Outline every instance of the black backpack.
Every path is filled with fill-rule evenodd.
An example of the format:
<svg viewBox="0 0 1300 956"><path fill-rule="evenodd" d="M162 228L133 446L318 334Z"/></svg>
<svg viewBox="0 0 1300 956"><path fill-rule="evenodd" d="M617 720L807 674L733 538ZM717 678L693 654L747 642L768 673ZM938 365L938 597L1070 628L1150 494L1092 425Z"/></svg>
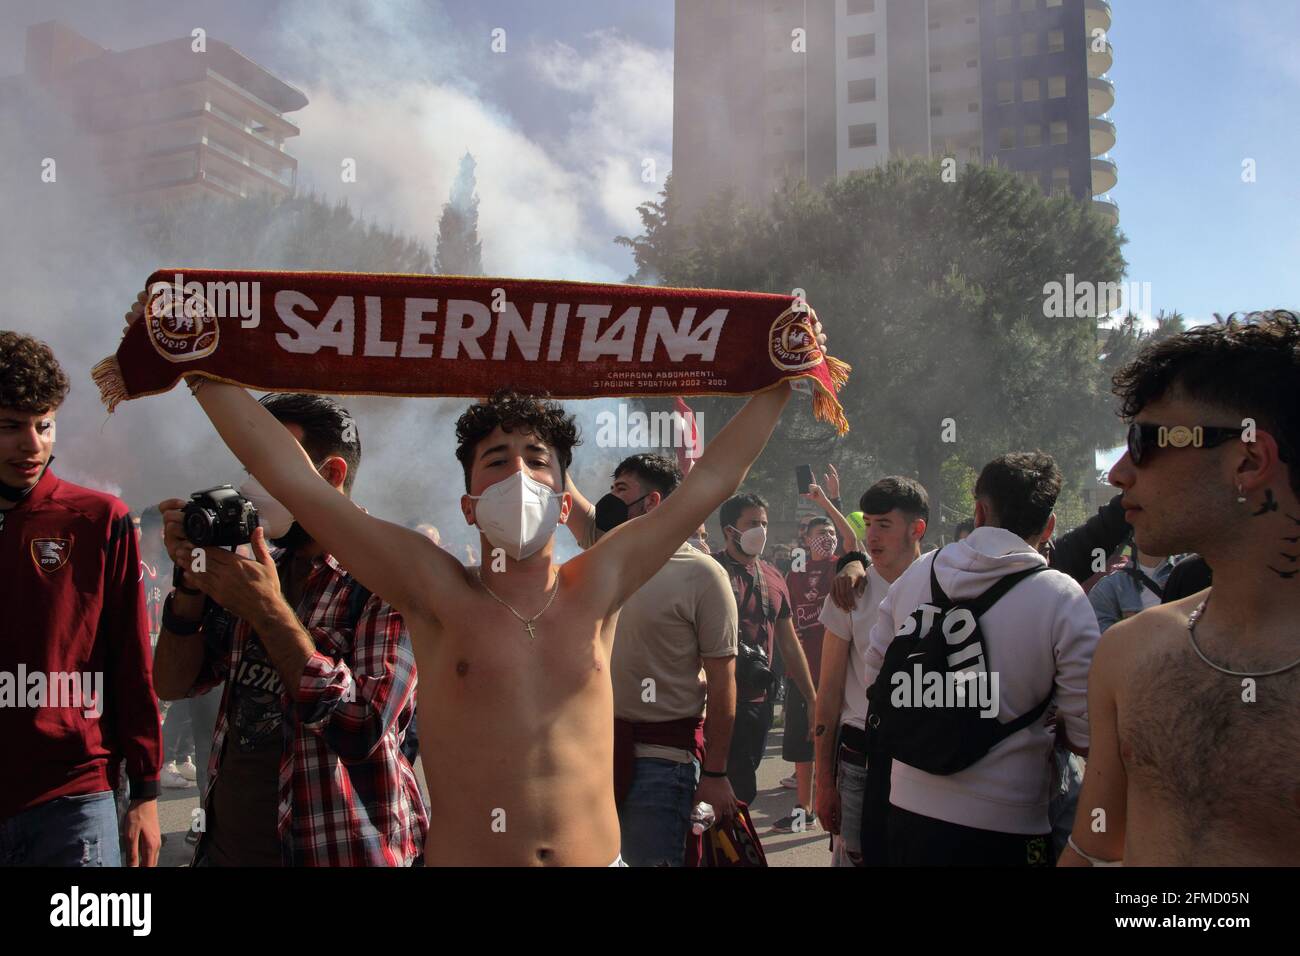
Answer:
<svg viewBox="0 0 1300 956"><path fill-rule="evenodd" d="M935 574L936 555L931 565L931 601L917 608L886 650L880 674L867 693L869 703L868 724L874 745L891 757L927 773L947 776L972 766L1001 741L1041 719L1052 698L1051 694L1032 710L1005 724L980 712L978 683L982 678L987 688L993 688L987 675L993 672L978 619L1017 583L1047 568L1045 564L1005 576L977 597L954 602L942 591ZM936 680L943 693L942 704L915 706L924 689L933 689ZM971 675L970 686L953 696L950 692L964 684L957 674Z"/></svg>

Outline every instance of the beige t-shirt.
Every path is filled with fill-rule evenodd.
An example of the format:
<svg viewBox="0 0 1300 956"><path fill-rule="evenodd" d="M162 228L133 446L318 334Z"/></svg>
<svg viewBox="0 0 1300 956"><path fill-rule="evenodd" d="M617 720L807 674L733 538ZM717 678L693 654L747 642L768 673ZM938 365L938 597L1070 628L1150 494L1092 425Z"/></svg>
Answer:
<svg viewBox="0 0 1300 956"><path fill-rule="evenodd" d="M714 558L684 543L655 575L626 601L619 614L611 662L615 717L636 722L662 722L704 714L707 693L701 658L735 657L737 650L737 608L731 585L723 568ZM685 750L657 745L637 744L634 755L688 762L692 756ZM595 540L579 542L588 548Z"/></svg>

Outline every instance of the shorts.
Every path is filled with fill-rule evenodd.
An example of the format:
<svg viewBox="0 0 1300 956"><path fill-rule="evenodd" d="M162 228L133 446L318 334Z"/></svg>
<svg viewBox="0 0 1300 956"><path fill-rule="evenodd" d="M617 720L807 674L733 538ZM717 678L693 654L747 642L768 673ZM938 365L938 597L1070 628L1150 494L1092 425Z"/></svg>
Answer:
<svg viewBox="0 0 1300 956"><path fill-rule="evenodd" d="M787 690L784 707L784 726L782 748L782 756L786 761L796 763L805 763L814 761L814 743L808 739L810 720L807 701L796 686L787 681Z"/></svg>

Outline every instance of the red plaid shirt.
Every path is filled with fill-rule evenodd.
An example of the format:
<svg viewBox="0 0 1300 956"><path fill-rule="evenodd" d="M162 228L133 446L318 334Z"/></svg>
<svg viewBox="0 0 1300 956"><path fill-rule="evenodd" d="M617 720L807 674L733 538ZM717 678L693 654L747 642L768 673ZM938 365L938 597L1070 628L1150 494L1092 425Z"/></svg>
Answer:
<svg viewBox="0 0 1300 956"><path fill-rule="evenodd" d="M281 693L283 747L280 762L277 825L284 865L327 866L408 866L421 854L428 826L427 813L413 769L399 750L414 714L417 677L410 637L399 613L373 593L368 597L353 628L353 593L360 585L329 555L315 557L296 614L317 648L305 667L295 702L286 688ZM239 670L242 651L251 631L249 624L218 609L204 619L205 657L190 696L200 695ZM204 806L209 808L229 728L230 684L226 685L214 730ZM272 552L278 567L289 552Z"/></svg>

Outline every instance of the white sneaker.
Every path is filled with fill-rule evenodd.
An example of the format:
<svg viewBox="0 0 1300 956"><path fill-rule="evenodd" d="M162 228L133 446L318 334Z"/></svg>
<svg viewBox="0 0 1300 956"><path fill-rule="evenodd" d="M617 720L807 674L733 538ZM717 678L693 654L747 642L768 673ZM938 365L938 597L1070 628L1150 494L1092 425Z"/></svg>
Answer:
<svg viewBox="0 0 1300 956"><path fill-rule="evenodd" d="M160 776L160 785L164 788L181 789L198 786L195 782L187 779L180 774L175 761L170 761L163 769Z"/></svg>
<svg viewBox="0 0 1300 956"><path fill-rule="evenodd" d="M797 789L798 784L796 774L791 774L791 775L779 781L780 786L787 789Z"/></svg>
<svg viewBox="0 0 1300 956"><path fill-rule="evenodd" d="M185 762L177 766L177 772L188 781L196 781L197 777L197 769L192 757L187 756Z"/></svg>

